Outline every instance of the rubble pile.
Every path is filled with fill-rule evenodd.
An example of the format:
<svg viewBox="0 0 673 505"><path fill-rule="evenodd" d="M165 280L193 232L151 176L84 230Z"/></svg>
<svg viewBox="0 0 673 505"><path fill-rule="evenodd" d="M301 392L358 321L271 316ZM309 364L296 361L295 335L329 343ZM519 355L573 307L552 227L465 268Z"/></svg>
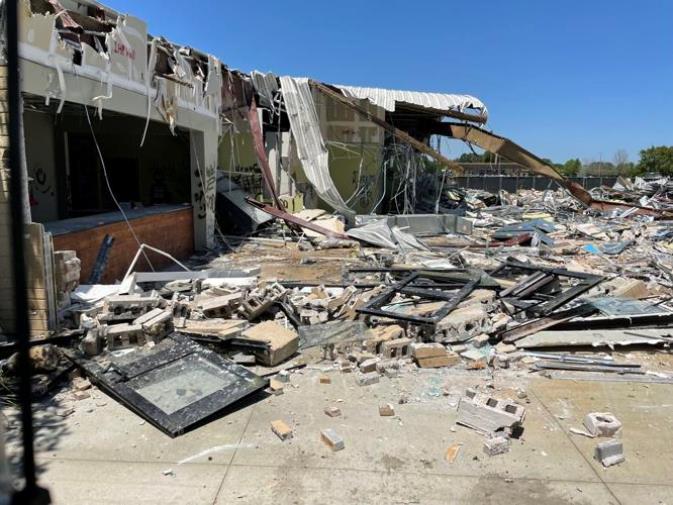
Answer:
<svg viewBox="0 0 673 505"><path fill-rule="evenodd" d="M446 190L463 212L463 217L444 215L366 216L346 232L352 239L321 238L319 233L297 239L279 234L277 223L256 239L242 239L227 252L191 262L202 269L155 274L131 273L116 286L76 285L71 276L78 266L72 255L64 255L65 276L60 288L63 320L70 321L74 343L63 351L96 384L121 398L125 397L114 389L122 385L151 403L166 403L165 417L142 413L172 436L189 428L175 419L206 399L217 398L228 404L263 388L274 396L284 393L292 369L316 363L325 371L351 375L353 383L363 388L422 370L456 370L462 372L532 374L556 378L585 374L617 375L635 380L673 380L673 374L651 362L634 359L627 350L643 348L666 351L672 340L673 237L668 222L626 212L583 210L566 194L528 190L513 194ZM494 456L508 451L513 437L523 428L525 410L519 399L496 398L482 391L468 390L457 405L457 423L484 434L484 453ZM613 437L616 418L607 412L587 415L587 437L605 432ZM189 398L173 409L169 393L153 385L169 378L176 384L189 384ZM209 381L213 370L198 369L189 356L198 356L216 370L227 369L228 378ZM328 429L320 437L333 451L344 448L343 439ZM284 441L292 437L292 429L283 419L272 423L272 431ZM620 452L613 445L599 448L605 465L619 462ZM395 416L392 404L380 404L380 416ZM341 416L339 407L325 408L328 417ZM126 403L143 412L130 392ZM323 213L302 211L306 220ZM318 382L328 384L333 379L325 373ZM170 364L184 359L178 370ZM312 276L298 274L311 268ZM157 371L166 368L166 378Z"/></svg>

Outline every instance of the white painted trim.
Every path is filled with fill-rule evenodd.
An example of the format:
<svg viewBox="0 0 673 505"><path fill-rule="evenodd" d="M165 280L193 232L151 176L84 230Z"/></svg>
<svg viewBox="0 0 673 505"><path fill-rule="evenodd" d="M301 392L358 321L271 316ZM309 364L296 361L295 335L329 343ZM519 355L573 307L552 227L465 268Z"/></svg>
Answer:
<svg viewBox="0 0 673 505"><path fill-rule="evenodd" d="M24 42L19 42L19 53L21 58L55 70L59 69L73 76L89 78L97 82L104 82L107 75L105 71L97 67L86 65L79 66L60 55L54 53L50 54L44 50ZM145 83L136 82L124 78L111 72L109 79L113 86L137 93L143 96L148 96L148 89ZM219 115L201 106L196 106L178 96L178 107L212 119L219 119ZM157 88L149 87L149 99L154 100L157 94Z"/></svg>

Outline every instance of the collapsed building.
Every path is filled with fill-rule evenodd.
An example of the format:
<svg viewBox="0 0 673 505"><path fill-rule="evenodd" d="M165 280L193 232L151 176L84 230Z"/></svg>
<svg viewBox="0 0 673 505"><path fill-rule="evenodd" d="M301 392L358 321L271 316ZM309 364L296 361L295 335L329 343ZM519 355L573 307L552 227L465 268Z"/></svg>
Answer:
<svg viewBox="0 0 673 505"><path fill-rule="evenodd" d="M367 386L416 368L510 369L519 366L541 373L576 371L645 375L641 365L612 359L537 352L548 347L670 345L673 310L665 303L672 287L668 256L654 243L669 236L653 222L670 214L659 199L666 188L623 180L612 190L587 191L517 144L487 130L488 107L473 96L356 87L259 72L244 73L227 67L217 57L149 34L143 21L86 0L24 0L20 40L26 185L23 197L27 224L30 320L34 340L67 339L66 359L95 383L169 435L176 436L262 388L281 392L291 369L307 366L293 361L303 353L341 373L352 373L358 385ZM516 195L471 194L449 183L463 168L429 145L437 135L481 147L556 183L559 191ZM525 409L515 402L469 390L460 398L458 423L488 434L487 454L500 454L523 424ZM11 342L14 332L11 278L3 274L0 325ZM311 280L270 263L278 258L293 268L320 261L324 272L313 272ZM329 430L322 438L335 450L343 449L343 440ZM281 421L271 428L283 440L292 435ZM6 191L0 206L0 224L7 225ZM8 243L1 242L0 258L10 258ZM575 335L560 335L550 329L574 330ZM620 331L622 327L644 327L636 333ZM604 258L624 254L622 264ZM637 219L632 231L622 220ZM178 399L172 389L189 390ZM585 254L584 264L570 259Z"/></svg>

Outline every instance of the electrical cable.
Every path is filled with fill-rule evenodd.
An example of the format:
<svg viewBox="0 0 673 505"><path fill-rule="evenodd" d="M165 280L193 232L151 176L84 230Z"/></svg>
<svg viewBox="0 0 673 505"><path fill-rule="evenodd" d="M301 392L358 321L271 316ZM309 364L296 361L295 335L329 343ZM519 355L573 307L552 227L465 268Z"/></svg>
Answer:
<svg viewBox="0 0 673 505"><path fill-rule="evenodd" d="M83 105L88 123L99 158L106 183L107 188L112 199L120 212L139 248L142 248L142 244L135 232L135 231L122 207L115 196L110 183L106 167L102 153L95 134L88 110L87 106ZM147 255L143 249L143 254L152 271L156 271L153 266Z"/></svg>

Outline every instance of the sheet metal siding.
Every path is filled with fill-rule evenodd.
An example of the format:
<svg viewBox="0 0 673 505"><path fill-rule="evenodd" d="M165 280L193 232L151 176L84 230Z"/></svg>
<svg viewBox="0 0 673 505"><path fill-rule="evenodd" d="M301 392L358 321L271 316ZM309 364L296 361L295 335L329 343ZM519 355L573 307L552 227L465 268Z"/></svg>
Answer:
<svg viewBox="0 0 673 505"><path fill-rule="evenodd" d="M414 105L441 110L453 110L462 111L469 108L478 110L487 117L487 109L484 103L477 98L469 95L448 94L410 91L393 90L378 88L359 87L336 85L344 95L351 98L366 99L390 112L395 112L396 102L402 102Z"/></svg>

